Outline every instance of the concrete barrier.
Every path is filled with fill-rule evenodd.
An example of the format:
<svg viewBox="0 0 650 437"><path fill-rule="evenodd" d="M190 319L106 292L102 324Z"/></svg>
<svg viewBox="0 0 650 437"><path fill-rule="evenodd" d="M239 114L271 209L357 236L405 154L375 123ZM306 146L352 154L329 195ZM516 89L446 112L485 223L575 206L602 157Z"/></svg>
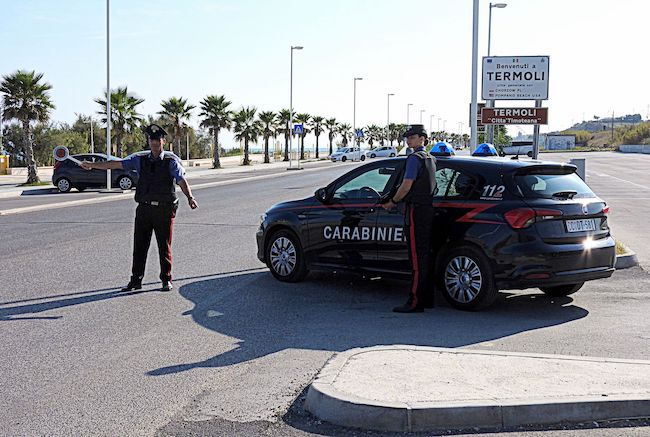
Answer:
<svg viewBox="0 0 650 437"><path fill-rule="evenodd" d="M620 152L625 153L637 153L650 154L650 145L620 145L618 148Z"/></svg>

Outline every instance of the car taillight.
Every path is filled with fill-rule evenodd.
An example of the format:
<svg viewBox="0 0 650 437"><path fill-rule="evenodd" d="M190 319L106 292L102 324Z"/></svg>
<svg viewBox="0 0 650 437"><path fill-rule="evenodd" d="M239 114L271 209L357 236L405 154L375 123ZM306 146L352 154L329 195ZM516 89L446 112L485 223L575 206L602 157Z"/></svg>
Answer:
<svg viewBox="0 0 650 437"><path fill-rule="evenodd" d="M534 222L535 218L535 211L530 208L520 208L512 210L505 213L505 218L508 223L512 228L517 229L521 229L525 228L529 226Z"/></svg>
<svg viewBox="0 0 650 437"><path fill-rule="evenodd" d="M62 165L60 161L56 161L54 164L53 170L58 170L61 166Z"/></svg>
<svg viewBox="0 0 650 437"><path fill-rule="evenodd" d="M610 207L607 205L605 205L602 211L604 213L602 214L608 215L610 212Z"/></svg>
<svg viewBox="0 0 650 437"><path fill-rule="evenodd" d="M563 215L561 210L548 209L517 208L509 211L504 214L505 219L512 228L517 229L523 229L531 226L534 222L553 218Z"/></svg>

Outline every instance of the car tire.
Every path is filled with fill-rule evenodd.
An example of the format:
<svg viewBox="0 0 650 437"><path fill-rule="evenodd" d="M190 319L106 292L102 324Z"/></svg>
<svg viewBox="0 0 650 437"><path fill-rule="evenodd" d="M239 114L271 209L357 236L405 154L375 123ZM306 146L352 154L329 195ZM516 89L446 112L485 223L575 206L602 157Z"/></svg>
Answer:
<svg viewBox="0 0 650 437"><path fill-rule="evenodd" d="M532 157L533 155L532 151L530 151L526 153L527 157Z"/></svg>
<svg viewBox="0 0 650 437"><path fill-rule="evenodd" d="M278 280L282 282L299 282L303 280L308 272L306 265L303 249L297 236L291 231L284 229L273 233L267 243L265 256L267 261L267 265L273 276Z"/></svg>
<svg viewBox="0 0 650 437"><path fill-rule="evenodd" d="M345 162L347 159L346 155L345 157L344 155L341 159L342 162Z"/></svg>
<svg viewBox="0 0 650 437"><path fill-rule="evenodd" d="M395 157L395 153L390 153L389 157Z"/></svg>
<svg viewBox="0 0 650 437"><path fill-rule="evenodd" d="M58 180L57 179L56 185L57 189L62 193L66 193L70 191L72 187L71 183L69 179L65 177L63 177Z"/></svg>
<svg viewBox="0 0 650 437"><path fill-rule="evenodd" d="M498 291L496 287L490 261L480 249L470 246L457 246L452 248L444 255L438 276L438 285L446 300L454 307L461 310L474 311L485 308L493 304L497 296Z"/></svg>
<svg viewBox="0 0 650 437"><path fill-rule="evenodd" d="M360 159L361 161L365 161L366 157L365 155L361 155Z"/></svg>
<svg viewBox="0 0 650 437"><path fill-rule="evenodd" d="M580 283L563 285L558 286L548 287L540 287L541 291L550 296L557 297L562 297L570 295L576 292L581 289L584 284L584 282Z"/></svg>
<svg viewBox="0 0 650 437"><path fill-rule="evenodd" d="M133 180L128 176L125 175L120 177L117 181L117 185L120 189L125 191L127 190L131 190L133 187Z"/></svg>
<svg viewBox="0 0 650 437"><path fill-rule="evenodd" d="M372 158L376 158L376 153L375 155L374 153L369 156Z"/></svg>

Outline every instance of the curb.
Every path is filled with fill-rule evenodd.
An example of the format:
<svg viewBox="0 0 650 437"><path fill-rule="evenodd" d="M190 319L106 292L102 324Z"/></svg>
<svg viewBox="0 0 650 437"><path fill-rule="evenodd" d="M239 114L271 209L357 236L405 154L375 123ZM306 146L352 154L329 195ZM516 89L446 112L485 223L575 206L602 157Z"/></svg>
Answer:
<svg viewBox="0 0 650 437"><path fill-rule="evenodd" d="M626 252L625 254L616 256L615 267L616 270L631 268L639 265L638 257L635 252L631 250L625 245Z"/></svg>
<svg viewBox="0 0 650 437"><path fill-rule="evenodd" d="M103 203L113 201L122 200L134 197L135 191L123 193L98 198L82 199L42 205L36 205L5 210L0 210L0 216L4 216L32 212L76 206ZM208 182L191 186L192 190L230 185L258 180L269 179L285 176L287 172L280 172L256 176L245 177L227 181L222 181ZM317 167L304 169L303 172L310 172L323 170L332 168L330 166L321 166Z"/></svg>
<svg viewBox="0 0 650 437"><path fill-rule="evenodd" d="M618 393L547 397L542 393L532 393L530 398L518 399L503 399L487 397L474 400L453 400L437 399L433 401L405 402L368 399L338 390L334 385L335 381L353 359L368 352L399 351L420 351L462 355L531 358L543 360L570 360L575 363L606 364L621 366L632 365L650 366L650 361L596 358L455 349L413 346L378 346L366 348L358 348L336 354L326 363L310 386L305 401L305 409L321 420L340 426L392 432L419 432L471 428L484 428L499 429L530 425L546 425L568 422L575 423L617 419L650 417L650 392L623 394ZM392 383L381 380L377 384Z"/></svg>
<svg viewBox="0 0 650 437"><path fill-rule="evenodd" d="M615 268L617 270L631 268L639 265L638 259L636 254L632 252L624 255L619 255L616 257Z"/></svg>

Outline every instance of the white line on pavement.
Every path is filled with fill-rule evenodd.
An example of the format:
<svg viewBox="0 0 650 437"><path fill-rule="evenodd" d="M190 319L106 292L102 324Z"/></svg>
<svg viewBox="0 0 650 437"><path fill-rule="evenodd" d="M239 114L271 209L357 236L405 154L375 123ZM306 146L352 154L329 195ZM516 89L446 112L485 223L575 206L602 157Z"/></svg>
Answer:
<svg viewBox="0 0 650 437"><path fill-rule="evenodd" d="M102 203L127 199L132 197L136 194L133 191L116 195L111 195L100 198L84 199L41 205L37 205L26 207L15 208L6 210L0 210L0 216L12 215L17 214L32 212L76 206ZM199 190L205 188L230 185L258 180L269 179L297 173L281 172L271 174L239 178L234 180L209 182L191 186L192 190ZM331 166L321 166L323 167L310 168L301 170L300 174L307 172L314 172L334 168Z"/></svg>

